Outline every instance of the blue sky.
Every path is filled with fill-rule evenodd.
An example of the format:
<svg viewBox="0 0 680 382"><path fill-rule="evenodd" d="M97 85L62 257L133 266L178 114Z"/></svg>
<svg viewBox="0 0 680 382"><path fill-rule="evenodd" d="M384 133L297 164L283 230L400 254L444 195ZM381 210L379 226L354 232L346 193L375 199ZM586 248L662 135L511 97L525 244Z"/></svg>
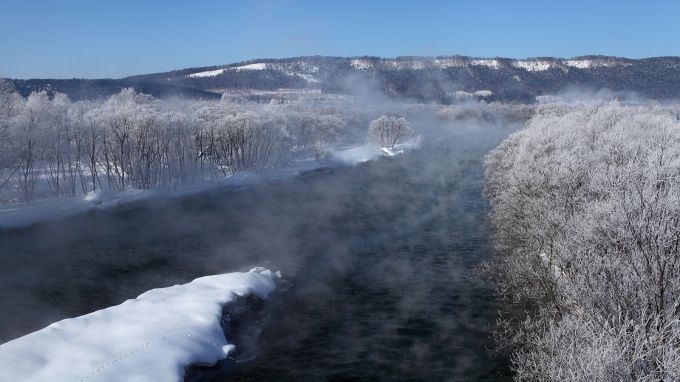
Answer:
<svg viewBox="0 0 680 382"><path fill-rule="evenodd" d="M260 58L279 58L309 55L393 57L411 55L465 55L469 56L523 58L546 56L568 57L597 54L635 58L680 55L680 2L673 0L644 1L550 0L536 1L486 0L450 1L352 0L233 0L228 1L76 0L0 0L0 76L12 78L114 78L186 68L226 64Z"/></svg>

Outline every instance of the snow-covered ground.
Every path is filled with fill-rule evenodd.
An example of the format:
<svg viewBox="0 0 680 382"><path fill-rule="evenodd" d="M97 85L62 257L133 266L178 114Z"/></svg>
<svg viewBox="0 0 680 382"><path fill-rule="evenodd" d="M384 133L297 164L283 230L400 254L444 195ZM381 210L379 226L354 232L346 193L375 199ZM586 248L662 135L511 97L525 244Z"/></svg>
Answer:
<svg viewBox="0 0 680 382"><path fill-rule="evenodd" d="M219 70L214 70L201 72L190 74L186 77L196 78L209 77L213 77L221 74L228 69L217 69Z"/></svg>
<svg viewBox="0 0 680 382"><path fill-rule="evenodd" d="M549 61L541 60L518 60L513 63L513 66L524 69L528 71L545 71L550 69L554 66L553 62Z"/></svg>
<svg viewBox="0 0 680 382"><path fill-rule="evenodd" d="M57 322L43 329L0 345L0 381L183 381L186 366L197 364L211 365L228 356L236 346L227 343L220 323L223 306L236 301L237 297L254 296L265 299L276 287L270 270L254 269L247 273L233 273L202 277L187 284L152 290L119 305L78 317Z"/></svg>
<svg viewBox="0 0 680 382"><path fill-rule="evenodd" d="M267 65L264 63L252 63L254 64L249 64L236 67L230 69L241 71L239 70L263 70L267 68Z"/></svg>
<svg viewBox="0 0 680 382"><path fill-rule="evenodd" d="M256 63L252 64L249 64L241 66L230 68L220 69L208 71L193 73L186 76L192 78L212 77L217 76L223 73L228 70L234 70L238 71L247 70L263 70L267 67L265 63Z"/></svg>
<svg viewBox="0 0 680 382"><path fill-rule="evenodd" d="M494 69L498 69L500 66L500 62L499 64L498 60L492 59L477 59L479 60L475 60L471 61L471 65L473 65L486 66Z"/></svg>

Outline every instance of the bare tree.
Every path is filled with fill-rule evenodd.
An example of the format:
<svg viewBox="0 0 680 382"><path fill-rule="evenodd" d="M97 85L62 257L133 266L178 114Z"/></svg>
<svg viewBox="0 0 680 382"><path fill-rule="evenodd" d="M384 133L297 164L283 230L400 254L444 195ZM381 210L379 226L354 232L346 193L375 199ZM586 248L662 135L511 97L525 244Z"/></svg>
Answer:
<svg viewBox="0 0 680 382"><path fill-rule="evenodd" d="M412 130L410 124L403 118L398 118L384 115L370 123L368 131L369 137L372 141L383 147L392 148L399 142L408 139L412 134Z"/></svg>

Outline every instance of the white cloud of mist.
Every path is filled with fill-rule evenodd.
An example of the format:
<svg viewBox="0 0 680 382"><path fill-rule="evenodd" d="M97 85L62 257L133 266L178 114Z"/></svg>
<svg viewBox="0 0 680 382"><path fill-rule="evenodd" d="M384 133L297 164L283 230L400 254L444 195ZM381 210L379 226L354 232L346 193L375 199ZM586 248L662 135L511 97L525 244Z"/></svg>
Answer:
<svg viewBox="0 0 680 382"><path fill-rule="evenodd" d="M646 98L641 96L637 93L632 91L617 91L605 88L598 89L575 86L569 86L559 91L556 95L538 96L536 100L540 103L553 102L580 103L578 102L599 102L617 100L621 102L639 104L645 102Z"/></svg>

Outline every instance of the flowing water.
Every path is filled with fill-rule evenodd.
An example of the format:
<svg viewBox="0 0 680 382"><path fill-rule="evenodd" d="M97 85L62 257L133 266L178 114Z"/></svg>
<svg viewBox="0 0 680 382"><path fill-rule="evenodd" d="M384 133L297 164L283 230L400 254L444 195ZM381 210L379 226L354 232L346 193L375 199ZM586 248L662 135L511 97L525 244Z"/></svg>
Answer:
<svg viewBox="0 0 680 382"><path fill-rule="evenodd" d="M508 357L491 355L490 328L499 310L491 285L470 281L472 267L492 256L481 191L483 154L493 145L446 140L421 151L362 164L355 167L319 170L289 181L277 182L242 190L217 190L177 200L157 200L117 211L97 212L23 229L0 232L0 343L43 327L56 320L76 316L123 302L149 289L187 282L203 275L246 270L258 265L281 271L290 288L270 298L245 319L238 358L191 373L191 381L285 381L408 380L419 381L484 380L511 380Z"/></svg>

